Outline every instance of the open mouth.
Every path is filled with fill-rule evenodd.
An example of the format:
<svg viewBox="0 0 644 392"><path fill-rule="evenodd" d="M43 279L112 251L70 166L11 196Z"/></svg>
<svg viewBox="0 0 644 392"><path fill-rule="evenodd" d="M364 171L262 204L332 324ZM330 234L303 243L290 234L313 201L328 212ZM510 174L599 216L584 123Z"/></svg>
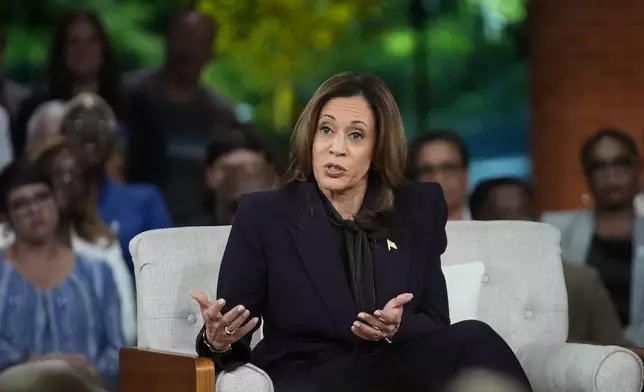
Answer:
<svg viewBox="0 0 644 392"><path fill-rule="evenodd" d="M328 172L333 173L341 173L346 171L346 168L341 165L333 163L328 163L324 165L324 167Z"/></svg>

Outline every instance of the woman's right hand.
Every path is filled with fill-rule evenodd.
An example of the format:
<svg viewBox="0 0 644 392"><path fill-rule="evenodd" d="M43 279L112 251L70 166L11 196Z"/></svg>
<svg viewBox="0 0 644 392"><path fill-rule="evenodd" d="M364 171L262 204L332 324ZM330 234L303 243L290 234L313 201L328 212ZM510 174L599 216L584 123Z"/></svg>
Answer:
<svg viewBox="0 0 644 392"><path fill-rule="evenodd" d="M224 314L221 311L227 302L221 298L214 302L210 302L206 294L200 291L196 291L190 294L199 304L206 329L206 340L217 351L225 351L229 349L231 345L252 331L257 324L259 320L256 316L243 326L246 319L250 316L250 312L241 305L235 307Z"/></svg>

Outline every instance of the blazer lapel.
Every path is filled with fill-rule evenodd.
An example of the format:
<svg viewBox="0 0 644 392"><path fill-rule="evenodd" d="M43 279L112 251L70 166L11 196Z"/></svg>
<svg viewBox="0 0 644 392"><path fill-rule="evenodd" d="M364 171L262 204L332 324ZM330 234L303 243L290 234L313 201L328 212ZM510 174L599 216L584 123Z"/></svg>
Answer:
<svg viewBox="0 0 644 392"><path fill-rule="evenodd" d="M378 240L373 249L373 255L375 267L376 292L377 300L377 308L382 309L388 301L397 296L404 293L409 292L409 274L411 267L411 244L409 230L401 226L391 232L391 236L382 240Z"/></svg>
<svg viewBox="0 0 644 392"><path fill-rule="evenodd" d="M330 224L314 183L303 183L298 185L296 210L297 208L298 227L289 230L301 260L315 288L318 292L331 318L340 332L346 334L351 334L351 325L357 318L358 313L352 297L341 256L338 252L341 246Z"/></svg>

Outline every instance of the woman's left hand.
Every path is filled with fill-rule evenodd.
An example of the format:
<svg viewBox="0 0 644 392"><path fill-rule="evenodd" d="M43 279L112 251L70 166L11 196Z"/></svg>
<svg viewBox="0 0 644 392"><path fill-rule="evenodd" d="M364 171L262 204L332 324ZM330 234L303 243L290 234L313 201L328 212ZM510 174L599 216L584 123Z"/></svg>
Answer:
<svg viewBox="0 0 644 392"><path fill-rule="evenodd" d="M356 320L351 328L355 335L365 340L374 341L378 341L382 339L391 339L398 331L402 318L404 305L413 300L413 294L409 293L399 295L388 302L382 310L375 311L373 315L365 313L359 313L357 322Z"/></svg>

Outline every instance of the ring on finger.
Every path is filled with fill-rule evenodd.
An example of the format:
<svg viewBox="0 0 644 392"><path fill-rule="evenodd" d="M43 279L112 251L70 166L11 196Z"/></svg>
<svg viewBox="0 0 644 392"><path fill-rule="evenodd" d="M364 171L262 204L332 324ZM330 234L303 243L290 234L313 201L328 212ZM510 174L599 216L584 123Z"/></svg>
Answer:
<svg viewBox="0 0 644 392"><path fill-rule="evenodd" d="M373 339L377 340L381 338L382 334L381 335L381 330L377 327L373 326L373 327L377 332L373 335Z"/></svg>
<svg viewBox="0 0 644 392"><path fill-rule="evenodd" d="M234 335L236 331L235 330L231 331L227 328L229 327L227 325L224 329L225 334L229 336Z"/></svg>

